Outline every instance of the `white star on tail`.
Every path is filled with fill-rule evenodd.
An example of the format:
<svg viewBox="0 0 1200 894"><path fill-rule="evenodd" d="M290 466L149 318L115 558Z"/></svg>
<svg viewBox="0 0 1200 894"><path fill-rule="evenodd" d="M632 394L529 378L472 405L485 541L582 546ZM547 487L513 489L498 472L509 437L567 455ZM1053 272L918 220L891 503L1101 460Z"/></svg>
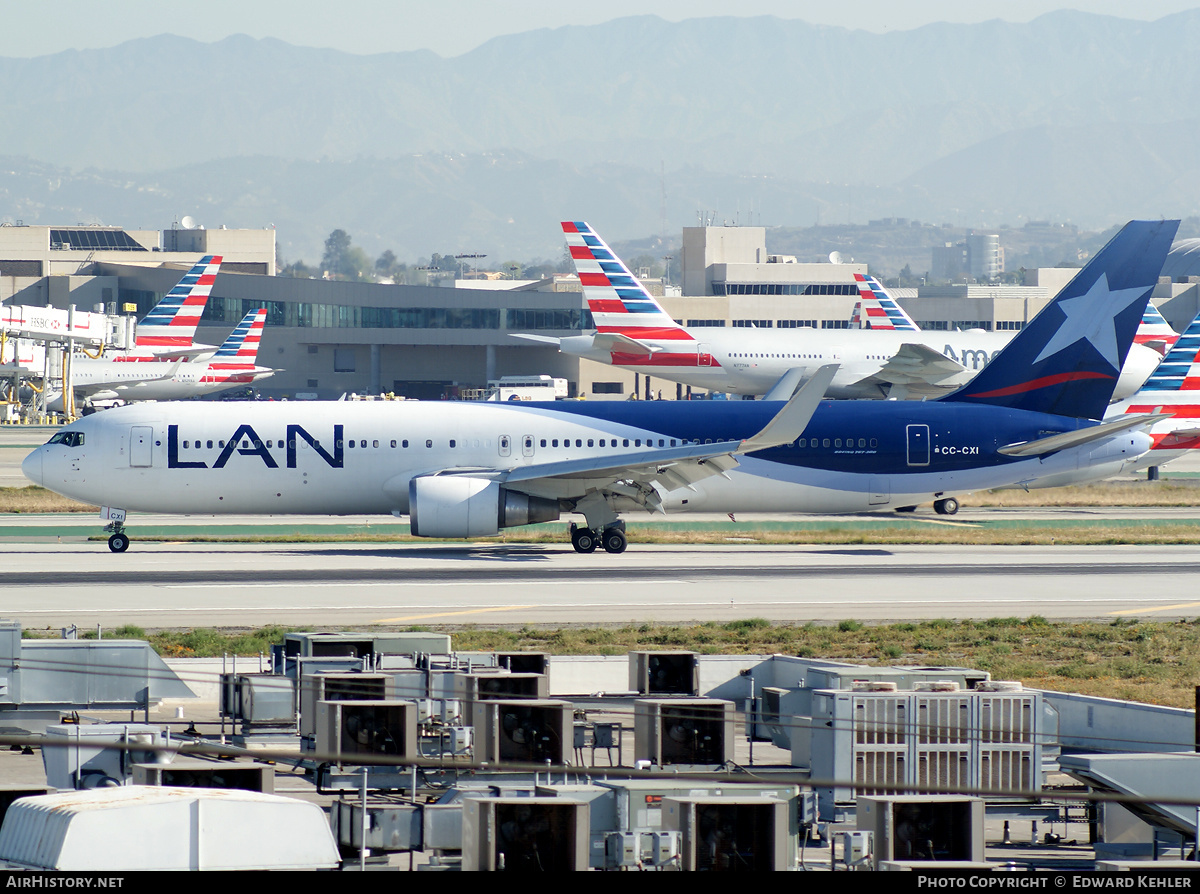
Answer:
<svg viewBox="0 0 1200 894"><path fill-rule="evenodd" d="M1113 291L1108 287L1107 273L1102 273L1086 294L1064 300L1058 304L1067 317L1033 362L1036 363L1069 347L1084 337L1106 359L1114 370L1121 367L1115 329L1116 317L1149 291L1150 285Z"/></svg>

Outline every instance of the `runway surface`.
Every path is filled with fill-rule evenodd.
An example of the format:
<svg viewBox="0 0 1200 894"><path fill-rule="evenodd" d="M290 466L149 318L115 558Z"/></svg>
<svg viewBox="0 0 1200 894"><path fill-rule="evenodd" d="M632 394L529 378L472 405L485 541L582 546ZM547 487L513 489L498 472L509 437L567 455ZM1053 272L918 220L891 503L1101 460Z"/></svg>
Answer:
<svg viewBox="0 0 1200 894"><path fill-rule="evenodd" d="M1200 559L1195 547L992 547L632 546L624 555L578 555L565 545L286 545L138 544L125 555L110 554L104 544L12 544L0 572L0 616L20 620L25 628L135 624L145 627L252 627L270 623L342 627L471 624L475 625L681 623L762 617L779 622L1045 616L1058 619L1173 618L1200 616L1200 596L1192 596Z"/></svg>

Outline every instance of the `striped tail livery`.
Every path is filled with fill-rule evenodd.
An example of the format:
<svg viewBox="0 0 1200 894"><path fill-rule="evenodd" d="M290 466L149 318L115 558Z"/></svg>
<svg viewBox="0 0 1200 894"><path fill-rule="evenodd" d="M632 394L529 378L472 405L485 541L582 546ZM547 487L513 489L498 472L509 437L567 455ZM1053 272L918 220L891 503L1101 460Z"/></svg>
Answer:
<svg viewBox="0 0 1200 894"><path fill-rule="evenodd" d="M204 256L180 281L145 317L137 326L136 347L139 352L160 354L191 347L198 324L210 294L222 260L222 256Z"/></svg>
<svg viewBox="0 0 1200 894"><path fill-rule="evenodd" d="M1160 421L1151 428L1152 447L1140 466L1158 466L1200 447L1200 317L1199 315L1177 339L1158 368L1141 390L1127 400L1113 406L1109 418L1118 418L1121 414L1170 413L1172 418Z"/></svg>
<svg viewBox="0 0 1200 894"><path fill-rule="evenodd" d="M648 292L603 240L585 221L561 222L570 255L581 281L582 291L597 332L594 343L597 349L610 351L612 364L668 377L672 371L702 372L706 368L720 368L720 364L690 332L671 317Z"/></svg>
<svg viewBox="0 0 1200 894"><path fill-rule="evenodd" d="M872 276L859 274L855 274L860 299L855 307L851 322L851 328L893 331L919 331L919 327L915 323L880 283Z"/></svg>
<svg viewBox="0 0 1200 894"><path fill-rule="evenodd" d="M208 362L206 372L200 380L201 384L247 384L271 374L255 365L267 314L266 308L261 308L246 315Z"/></svg>

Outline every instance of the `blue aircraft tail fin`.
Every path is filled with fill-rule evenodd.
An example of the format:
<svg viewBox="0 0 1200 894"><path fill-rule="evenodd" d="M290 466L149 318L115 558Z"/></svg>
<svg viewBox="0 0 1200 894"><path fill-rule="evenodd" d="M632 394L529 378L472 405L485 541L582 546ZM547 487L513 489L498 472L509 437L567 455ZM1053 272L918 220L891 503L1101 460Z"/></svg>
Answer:
<svg viewBox="0 0 1200 894"><path fill-rule="evenodd" d="M1130 221L1002 351L964 387L941 399L994 405L1079 418L1100 419L1110 401L1123 364L1178 227L1178 221Z"/></svg>

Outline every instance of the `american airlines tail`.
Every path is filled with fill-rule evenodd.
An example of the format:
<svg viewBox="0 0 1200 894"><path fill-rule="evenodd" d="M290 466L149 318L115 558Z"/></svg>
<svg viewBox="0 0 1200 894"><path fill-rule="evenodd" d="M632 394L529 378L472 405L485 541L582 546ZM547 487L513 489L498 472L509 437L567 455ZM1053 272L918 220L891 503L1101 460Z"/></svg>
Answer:
<svg viewBox="0 0 1200 894"><path fill-rule="evenodd" d="M267 313L266 307L247 314L235 328L208 362L205 374L200 380L203 385L224 385L249 384L257 379L271 375L275 371L255 366Z"/></svg>
<svg viewBox="0 0 1200 894"><path fill-rule="evenodd" d="M213 355L213 359L229 359L234 358L254 364L258 352L267 313L266 307L247 314Z"/></svg>
<svg viewBox="0 0 1200 894"><path fill-rule="evenodd" d="M196 330L223 258L219 256L204 256L146 316L138 325L135 345L139 353L159 353L192 346Z"/></svg>
<svg viewBox="0 0 1200 894"><path fill-rule="evenodd" d="M1135 343L1147 345L1165 356L1174 345L1180 337L1152 303L1148 303L1140 325L1135 336Z"/></svg>
<svg viewBox="0 0 1200 894"><path fill-rule="evenodd" d="M855 274L860 299L855 308L851 323L851 328L869 329L891 331L920 331L916 324L887 291L874 277Z"/></svg>
<svg viewBox="0 0 1200 894"><path fill-rule="evenodd" d="M565 238L598 332L615 332L635 338L670 339L684 341L694 340L687 330L674 321L637 280L624 264L586 222L561 222Z"/></svg>
<svg viewBox="0 0 1200 894"><path fill-rule="evenodd" d="M696 337L671 317L638 281L625 265L585 221L561 222L567 245L580 280L584 298L592 315L597 334L593 342L595 349L611 352L611 363L633 369L641 368L648 374L666 374L668 370L701 371L705 368L719 368L719 364Z"/></svg>
<svg viewBox="0 0 1200 894"><path fill-rule="evenodd" d="M1117 418L1120 414L1171 413L1173 417L1156 423L1151 430L1152 448L1142 465L1160 465L1190 450L1200 448L1200 317L1199 315L1177 339L1158 368L1139 391L1127 400L1114 406L1108 418Z"/></svg>

